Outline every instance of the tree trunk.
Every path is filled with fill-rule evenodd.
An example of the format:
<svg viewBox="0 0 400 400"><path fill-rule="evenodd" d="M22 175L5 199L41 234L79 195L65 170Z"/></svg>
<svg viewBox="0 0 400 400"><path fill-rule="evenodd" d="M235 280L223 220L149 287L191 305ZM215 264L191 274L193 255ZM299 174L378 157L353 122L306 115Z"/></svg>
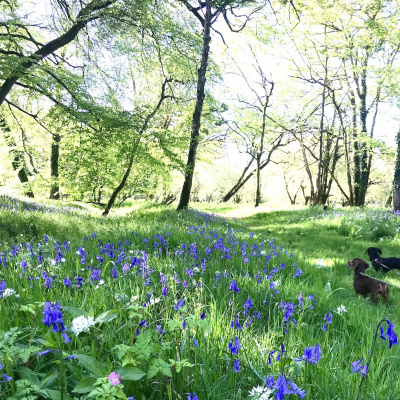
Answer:
<svg viewBox="0 0 400 400"><path fill-rule="evenodd" d="M16 144L14 140L11 135L11 130L6 121L4 117L0 115L0 128L3 130L5 139L7 144L10 149L10 154L12 158L12 166L24 188L24 193L27 197L34 198L34 194L30 186L28 177L28 173L26 169L25 164L24 155L22 151L16 149Z"/></svg>
<svg viewBox="0 0 400 400"><path fill-rule="evenodd" d="M201 64L198 72L197 91L196 106L193 114L191 136L187 161L185 176L185 180L183 185L180 199L177 210L181 210L188 207L193 180L194 171L198 144L199 132L201 124L201 118L205 94L206 74L207 70L210 47L211 34L210 33L211 27L212 11L211 13L212 0L206 0L206 11L204 21L203 45L202 50Z"/></svg>
<svg viewBox="0 0 400 400"><path fill-rule="evenodd" d="M255 203L255 207L257 207L260 205L261 197L261 193L260 170L261 158L261 154L260 152L257 156L256 163L257 161L256 174L256 190Z"/></svg>
<svg viewBox="0 0 400 400"><path fill-rule="evenodd" d="M397 155L395 168L393 184L393 210L396 211L400 211L400 127L397 136L396 140L397 142Z"/></svg>
<svg viewBox="0 0 400 400"><path fill-rule="evenodd" d="M173 80L170 78L168 78L163 81L160 98L157 105L151 113L147 115L139 132L138 139L135 141L133 141L133 146L129 160L127 169L119 185L115 189L112 194L102 215L106 217L113 206L118 195L125 186L130 174L133 164L137 148L138 148L140 140L144 132L146 131L151 120L156 114L161 106L163 102L166 98L170 97L165 94L166 90L166 85Z"/></svg>
<svg viewBox="0 0 400 400"><path fill-rule="evenodd" d="M59 149L61 138L60 134L53 134L53 140L51 148L51 180L50 199L60 200L59 185Z"/></svg>

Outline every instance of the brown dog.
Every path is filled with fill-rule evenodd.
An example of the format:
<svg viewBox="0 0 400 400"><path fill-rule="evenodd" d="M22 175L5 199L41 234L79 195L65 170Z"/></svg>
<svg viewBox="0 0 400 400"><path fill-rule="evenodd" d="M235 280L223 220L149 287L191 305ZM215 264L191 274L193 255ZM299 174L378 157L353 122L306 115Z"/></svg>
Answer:
<svg viewBox="0 0 400 400"><path fill-rule="evenodd" d="M389 290L388 285L384 282L373 278L369 276L364 274L365 269L369 267L368 263L362 259L357 258L348 261L349 267L355 272L353 286L355 290L356 294L360 294L365 297L371 293L372 301L377 304L377 294L379 293L387 303L388 294Z"/></svg>

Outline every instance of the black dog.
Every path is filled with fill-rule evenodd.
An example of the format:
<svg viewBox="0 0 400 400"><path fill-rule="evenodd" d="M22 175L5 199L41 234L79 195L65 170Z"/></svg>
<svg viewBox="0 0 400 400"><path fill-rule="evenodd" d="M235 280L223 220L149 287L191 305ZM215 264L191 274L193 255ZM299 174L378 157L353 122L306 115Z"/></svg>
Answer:
<svg viewBox="0 0 400 400"><path fill-rule="evenodd" d="M389 290L388 285L384 282L365 275L365 270L370 266L362 259L357 258L349 261L348 262L349 267L354 270L354 279L353 286L355 290L356 294L360 294L365 297L369 294L371 294L372 302L377 303L377 295L380 294L387 303Z"/></svg>
<svg viewBox="0 0 400 400"><path fill-rule="evenodd" d="M400 269L400 258L393 257L387 258L381 258L382 250L376 247L369 247L366 251L373 266L376 271L380 271L386 273L391 270L396 269Z"/></svg>

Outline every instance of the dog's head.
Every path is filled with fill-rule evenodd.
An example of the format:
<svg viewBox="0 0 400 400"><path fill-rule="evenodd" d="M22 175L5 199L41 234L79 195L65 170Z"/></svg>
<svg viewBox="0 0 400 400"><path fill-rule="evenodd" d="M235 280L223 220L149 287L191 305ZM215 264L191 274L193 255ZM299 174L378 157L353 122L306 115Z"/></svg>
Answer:
<svg viewBox="0 0 400 400"><path fill-rule="evenodd" d="M356 259L350 260L347 262L350 268L356 272L354 273L364 273L365 269L369 268L369 267L368 263L364 260L359 258L354 258Z"/></svg>
<svg viewBox="0 0 400 400"><path fill-rule="evenodd" d="M380 254L380 255L382 254L382 250L380 248L374 247L369 247L366 251L365 255L366 254L370 255L373 254Z"/></svg>

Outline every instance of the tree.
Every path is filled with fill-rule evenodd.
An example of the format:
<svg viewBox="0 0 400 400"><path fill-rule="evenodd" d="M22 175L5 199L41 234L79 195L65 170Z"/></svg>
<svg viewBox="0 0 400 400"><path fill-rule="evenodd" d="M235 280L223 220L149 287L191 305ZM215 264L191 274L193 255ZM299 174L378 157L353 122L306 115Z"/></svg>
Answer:
<svg viewBox="0 0 400 400"><path fill-rule="evenodd" d="M393 210L398 211L400 211L400 128L399 130L396 137L397 147L397 152L395 168L393 183Z"/></svg>
<svg viewBox="0 0 400 400"><path fill-rule="evenodd" d="M245 26L249 17L246 17L246 21L240 28L236 30L229 19L229 13L235 16L234 11L243 6L254 4L254 0L243 0L239 1L229 0L220 1L206 0L203 2L198 2L198 6L191 5L188 0L180 0L187 8L200 22L203 28L203 44L201 56L200 66L197 77L197 90L195 110L193 114L190 140L185 173L185 177L177 210L180 210L188 207L193 180L194 168L195 168L196 156L198 146L202 112L205 94L205 86L210 47L212 25L217 21L218 17L222 14L225 21L230 29L236 31L242 30ZM199 14L200 10L205 10L204 17ZM261 9L263 5L257 7L252 13Z"/></svg>

